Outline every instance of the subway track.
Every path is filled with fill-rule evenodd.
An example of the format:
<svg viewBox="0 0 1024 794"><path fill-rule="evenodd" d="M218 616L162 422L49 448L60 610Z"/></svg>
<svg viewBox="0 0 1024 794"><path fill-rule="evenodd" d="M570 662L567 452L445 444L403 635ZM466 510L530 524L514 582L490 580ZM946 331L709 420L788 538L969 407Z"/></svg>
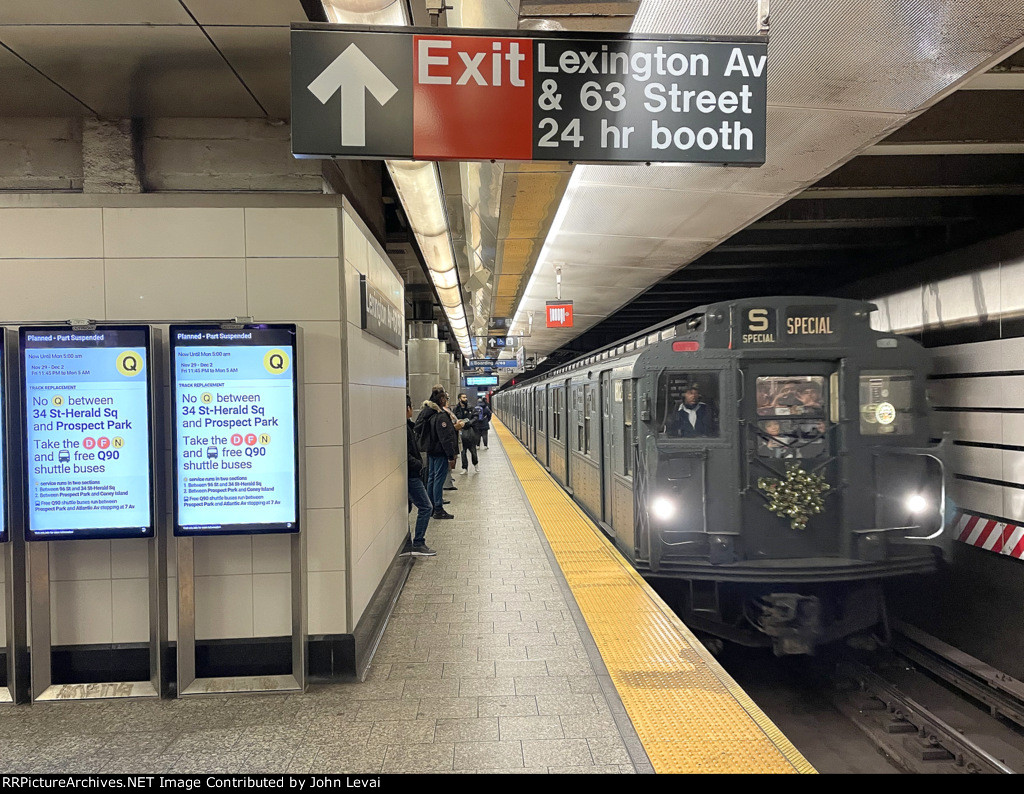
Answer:
<svg viewBox="0 0 1024 794"><path fill-rule="evenodd" d="M868 650L839 646L825 649L819 658L774 658L770 652L726 647L720 661L817 769L824 773L1014 774L1024 770L1024 684L909 626L898 626L888 646Z"/></svg>

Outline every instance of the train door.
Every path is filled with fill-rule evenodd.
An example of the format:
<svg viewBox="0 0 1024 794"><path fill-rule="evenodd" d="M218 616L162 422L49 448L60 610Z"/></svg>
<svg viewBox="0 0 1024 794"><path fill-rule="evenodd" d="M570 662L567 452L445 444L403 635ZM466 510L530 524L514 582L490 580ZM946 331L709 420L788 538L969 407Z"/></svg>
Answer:
<svg viewBox="0 0 1024 794"><path fill-rule="evenodd" d="M600 383L601 392L600 397L601 412L600 433L600 458L602 490L602 519L608 526L612 524L613 509L612 508L614 459L613 446L613 395L611 377L612 372L608 370L601 374Z"/></svg>
<svg viewBox="0 0 1024 794"><path fill-rule="evenodd" d="M549 452L550 448L551 424L551 413L550 415L551 395L550 386L546 383L542 388L542 398L543 426L544 432L541 453L541 459L543 464L547 469L550 465Z"/></svg>
<svg viewBox="0 0 1024 794"><path fill-rule="evenodd" d="M537 401L540 395L541 395L536 385L529 390L529 430L529 451L537 455L537 433L538 429L537 412Z"/></svg>
<svg viewBox="0 0 1024 794"><path fill-rule="evenodd" d="M742 366L743 396L740 404L742 465L746 475L741 488L745 553L748 559L838 556L841 550L840 501L841 466L838 415L838 361L753 362ZM821 499L822 512L807 516L791 512L793 503L806 498Z"/></svg>

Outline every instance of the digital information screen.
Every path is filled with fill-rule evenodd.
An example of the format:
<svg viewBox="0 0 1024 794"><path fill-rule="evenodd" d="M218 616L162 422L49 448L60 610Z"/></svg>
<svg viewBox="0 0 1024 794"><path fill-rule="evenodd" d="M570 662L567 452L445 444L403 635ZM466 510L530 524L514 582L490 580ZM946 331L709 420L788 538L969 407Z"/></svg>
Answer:
<svg viewBox="0 0 1024 794"><path fill-rule="evenodd" d="M170 338L174 405L175 535L193 535L285 533L298 531L298 480L296 350L295 325L259 325L227 330L214 326L170 326Z"/></svg>
<svg viewBox="0 0 1024 794"><path fill-rule="evenodd" d="M150 332L146 326L124 326L79 330L63 327L20 328L21 379L25 449L27 540L42 540L150 537L153 533L149 353Z"/></svg>

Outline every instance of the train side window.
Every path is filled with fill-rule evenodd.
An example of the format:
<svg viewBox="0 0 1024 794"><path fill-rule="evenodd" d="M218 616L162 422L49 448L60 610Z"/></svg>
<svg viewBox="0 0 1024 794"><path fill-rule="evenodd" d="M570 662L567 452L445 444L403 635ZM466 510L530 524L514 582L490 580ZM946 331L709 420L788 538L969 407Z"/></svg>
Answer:
<svg viewBox="0 0 1024 794"><path fill-rule="evenodd" d="M718 373L698 372L663 372L659 379L657 414L660 432L670 437L682 438L719 437L720 386Z"/></svg>
<svg viewBox="0 0 1024 794"><path fill-rule="evenodd" d="M859 380L859 402L860 432L864 435L905 435L913 432L913 391L914 373L908 370L894 370L892 371L862 371Z"/></svg>
<svg viewBox="0 0 1024 794"><path fill-rule="evenodd" d="M633 476L633 432L634 410L634 380L627 380L620 381L622 392L623 414L623 464L622 473L626 476Z"/></svg>
<svg viewBox="0 0 1024 794"><path fill-rule="evenodd" d="M759 417L786 416L824 416L825 377L819 376L795 376L772 376L758 377L756 381L757 413Z"/></svg>

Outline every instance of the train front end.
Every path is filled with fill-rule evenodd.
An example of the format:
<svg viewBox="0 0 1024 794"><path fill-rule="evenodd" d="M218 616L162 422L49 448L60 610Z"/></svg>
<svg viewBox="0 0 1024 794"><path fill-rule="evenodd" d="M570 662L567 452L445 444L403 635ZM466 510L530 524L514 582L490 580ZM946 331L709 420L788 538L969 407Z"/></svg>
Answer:
<svg viewBox="0 0 1024 794"><path fill-rule="evenodd" d="M916 341L870 328L870 303L818 298L779 298L710 306L678 327L676 338L644 353L639 418L646 431L638 438L635 498L637 566L654 579L677 581L686 621L695 628L746 644L771 644L778 654L813 652L814 647L885 623L883 581L933 571L949 542L942 443L932 443L926 389L930 356Z"/></svg>

